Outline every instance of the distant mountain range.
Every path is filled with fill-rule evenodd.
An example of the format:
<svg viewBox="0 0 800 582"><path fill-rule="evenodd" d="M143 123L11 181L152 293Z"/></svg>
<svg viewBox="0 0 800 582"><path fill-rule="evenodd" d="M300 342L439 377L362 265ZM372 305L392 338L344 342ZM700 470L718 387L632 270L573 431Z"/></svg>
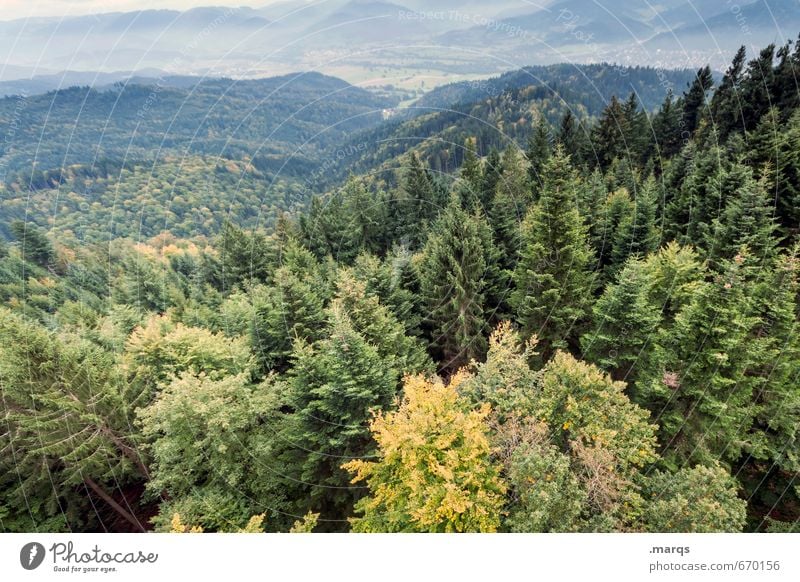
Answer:
<svg viewBox="0 0 800 582"><path fill-rule="evenodd" d="M315 70L361 84L434 85L449 81L517 69L527 65L561 62L610 62L651 65L663 68L695 67L710 62L715 69L723 69L738 45L757 46L796 38L800 28L800 2L796 0L740 0L735 4L712 0L664 0L640 3L618 0L503 0L492 2L469 0L290 0L258 8L202 7L184 11L160 10L100 14L67 18L41 18L0 22L0 81L15 85L0 85L0 93L43 91L77 82L104 85L123 70L150 77L155 70L166 74L223 76L253 78L287 73L296 70Z"/></svg>

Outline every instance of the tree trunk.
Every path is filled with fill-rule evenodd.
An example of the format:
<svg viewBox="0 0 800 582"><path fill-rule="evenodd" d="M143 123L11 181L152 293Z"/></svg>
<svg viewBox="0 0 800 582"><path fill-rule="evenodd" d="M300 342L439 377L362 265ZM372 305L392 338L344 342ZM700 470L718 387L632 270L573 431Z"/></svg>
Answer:
<svg viewBox="0 0 800 582"><path fill-rule="evenodd" d="M101 498L107 503L121 516L142 532L147 532L144 527L135 516L126 510L118 503L92 479L87 477L84 482Z"/></svg>

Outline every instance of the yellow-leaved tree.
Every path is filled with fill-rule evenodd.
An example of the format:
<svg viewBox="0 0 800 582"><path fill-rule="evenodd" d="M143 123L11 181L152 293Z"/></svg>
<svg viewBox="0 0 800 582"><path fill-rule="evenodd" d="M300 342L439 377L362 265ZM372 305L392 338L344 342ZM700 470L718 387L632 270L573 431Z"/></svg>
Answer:
<svg viewBox="0 0 800 582"><path fill-rule="evenodd" d="M371 494L357 502L356 511L363 516L351 519L353 532L492 532L498 530L504 499L505 487L499 476L499 468L493 460L485 421L489 411L488 404L473 410L467 400L458 395L457 387L467 376L458 373L449 384L422 376L410 376L405 379L402 399L396 411L380 413L371 422L370 429L378 445L377 461L354 460L342 466L354 474L353 483L364 481L368 484Z"/></svg>

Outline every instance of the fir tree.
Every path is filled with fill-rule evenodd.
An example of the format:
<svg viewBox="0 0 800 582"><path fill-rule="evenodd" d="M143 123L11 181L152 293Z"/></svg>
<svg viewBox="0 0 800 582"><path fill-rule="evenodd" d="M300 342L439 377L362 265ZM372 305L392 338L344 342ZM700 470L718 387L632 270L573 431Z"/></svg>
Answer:
<svg viewBox="0 0 800 582"><path fill-rule="evenodd" d="M510 299L524 335L536 335L540 338L545 356L556 348L573 344L590 307L593 284L592 253L588 243L587 229L577 208L579 181L563 148L558 148L544 169L544 185L539 199L528 213L522 225L522 241L520 258L513 275L516 288Z"/></svg>
<svg viewBox="0 0 800 582"><path fill-rule="evenodd" d="M549 127L545 119L541 115L532 133L529 137L527 146L526 155L529 165L529 175L531 184L534 192L538 192L542 182L542 171L545 164L549 158L552 152L552 147Z"/></svg>
<svg viewBox="0 0 800 582"><path fill-rule="evenodd" d="M713 86L713 76L709 66L706 66L698 70L697 74L682 98L682 117L681 121L682 133L690 137L699 126L701 118L707 105L708 94Z"/></svg>
<svg viewBox="0 0 800 582"><path fill-rule="evenodd" d="M659 241L659 236L656 229L657 187L654 179L650 177L637 192L630 212L623 217L617 227L614 237L611 254L611 264L618 268L630 257L643 257L657 249Z"/></svg>
<svg viewBox="0 0 800 582"><path fill-rule="evenodd" d="M510 270L514 268L519 250L519 227L531 202L531 195L525 160L516 147L510 147L505 150L502 160L502 175L496 186L493 198L489 207L489 216L499 250L501 251L500 258L503 267Z"/></svg>
<svg viewBox="0 0 800 582"><path fill-rule="evenodd" d="M723 191L732 193L726 195L727 205L721 217L714 220L713 237L706 243L712 257L726 259L732 259L741 247L746 245L754 257L760 260L768 260L773 257L778 241L776 235L777 225L774 219L774 208L767 194L764 181L757 182L753 177L751 169L741 164L734 164L724 176L722 186Z"/></svg>
<svg viewBox="0 0 800 582"><path fill-rule="evenodd" d="M493 244L491 230L482 218L466 213L454 199L434 226L419 259L420 291L424 299L432 344L436 349L443 367L456 368L482 355L485 350L485 336L489 322L498 305L491 300L500 297L505 290L497 263L497 252Z"/></svg>
<svg viewBox="0 0 800 582"><path fill-rule="evenodd" d="M281 439L290 449L283 454L290 480L286 486L296 490L293 496L301 513L311 510L318 512L328 529L341 529L341 521L351 514L353 505L362 494L361 488L348 487L349 477L339 466L344 462L371 456L375 446L367 425L373 412L390 405L400 376L398 370L386 365L375 346L371 345L355 330L348 316L338 306L331 309L331 321L327 337L311 345L298 343L294 355L294 366L291 371L289 404L294 411L281 431Z"/></svg>
<svg viewBox="0 0 800 582"><path fill-rule="evenodd" d="M582 351L586 358L611 374L616 379L630 382L635 379L637 363L648 357L661 319L659 306L651 303L648 288L650 282L641 262L637 259L631 259L623 267L615 284L608 286L593 308L593 319L591 328L581 339Z"/></svg>

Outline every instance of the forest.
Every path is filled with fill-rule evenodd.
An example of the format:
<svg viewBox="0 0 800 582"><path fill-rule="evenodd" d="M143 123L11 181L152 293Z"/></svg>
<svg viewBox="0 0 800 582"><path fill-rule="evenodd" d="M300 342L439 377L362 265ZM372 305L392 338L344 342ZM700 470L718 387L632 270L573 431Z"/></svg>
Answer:
<svg viewBox="0 0 800 582"><path fill-rule="evenodd" d="M207 185L187 183L171 194L170 167L150 181L129 170L119 204L152 197L154 215L120 214L120 230L103 235L80 200L55 200L73 213L63 228L27 220L24 207L4 216L0 251L0 531L319 532L790 532L800 524L800 239L800 41L747 54L743 46L718 81L707 66L692 74L689 84L652 110L634 93L611 97L599 112L568 106L555 118L536 108L527 111L533 121L488 142L475 133L449 145L454 167L444 167L414 148L379 156L370 167L295 208L276 205L270 225L246 220L259 189L239 191L240 197L199 208L195 189L233 183L247 160L205 168L206 160L191 158L199 176L211 171L222 178ZM498 120L525 90L514 86L489 100ZM222 221L208 218L228 203L240 205ZM432 127L425 138L435 141L449 127Z"/></svg>

